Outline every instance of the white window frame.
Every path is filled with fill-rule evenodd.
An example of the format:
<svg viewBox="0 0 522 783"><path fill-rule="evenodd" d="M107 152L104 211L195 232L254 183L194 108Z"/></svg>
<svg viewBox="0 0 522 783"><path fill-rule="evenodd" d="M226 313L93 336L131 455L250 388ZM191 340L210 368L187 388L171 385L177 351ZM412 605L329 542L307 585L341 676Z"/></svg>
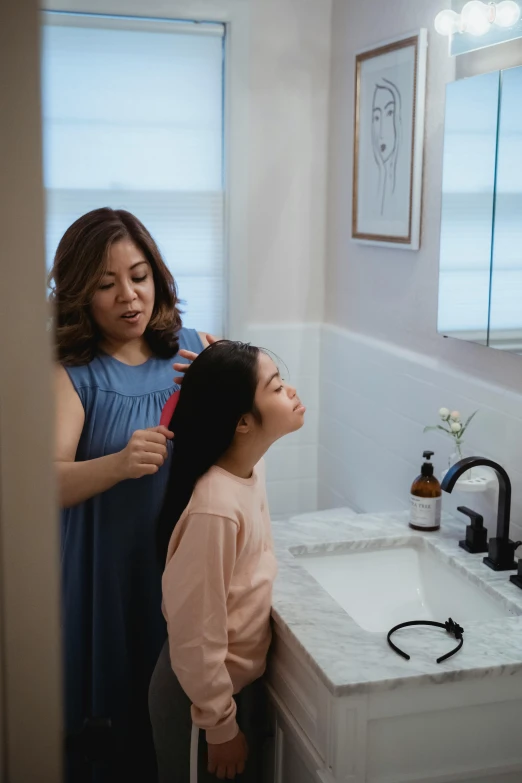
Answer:
<svg viewBox="0 0 522 783"><path fill-rule="evenodd" d="M245 206L248 202L248 66L249 0L44 0L41 10L143 17L147 19L164 19L223 23L226 27L225 48L225 85L224 125L225 157L224 165L225 181L224 269L225 275L224 304L225 333L217 336L238 339L245 336L247 324L248 258L248 230Z"/></svg>

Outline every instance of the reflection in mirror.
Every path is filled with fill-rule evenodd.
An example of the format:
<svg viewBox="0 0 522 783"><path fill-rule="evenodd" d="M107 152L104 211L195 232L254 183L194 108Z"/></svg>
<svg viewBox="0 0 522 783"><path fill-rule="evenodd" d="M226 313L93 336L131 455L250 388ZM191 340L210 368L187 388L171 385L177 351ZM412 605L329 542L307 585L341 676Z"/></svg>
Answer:
<svg viewBox="0 0 522 783"><path fill-rule="evenodd" d="M492 222L495 186L495 169L499 91L499 72L451 83L447 87L444 143L438 324L438 333L487 345L488 337L489 303L491 264Z"/></svg>
<svg viewBox="0 0 522 783"><path fill-rule="evenodd" d="M501 96L498 139L498 150L494 226L489 346L522 354L522 67L501 71Z"/></svg>

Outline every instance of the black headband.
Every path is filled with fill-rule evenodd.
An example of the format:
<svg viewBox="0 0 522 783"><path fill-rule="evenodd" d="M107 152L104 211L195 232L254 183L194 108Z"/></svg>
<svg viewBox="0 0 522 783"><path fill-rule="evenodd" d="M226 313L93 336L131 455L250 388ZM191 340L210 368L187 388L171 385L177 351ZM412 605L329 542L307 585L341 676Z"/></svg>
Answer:
<svg viewBox="0 0 522 783"><path fill-rule="evenodd" d="M463 645L463 637L464 629L450 618L447 622L441 623L430 621L411 621L402 623L395 626L388 632L387 639L389 645L395 652L407 660L410 660L410 656L395 645L391 640L391 635L396 631L405 627L414 626L425 625L443 628L450 634L454 636L459 642L458 646L453 650L437 659L437 663L441 663L459 651Z"/></svg>

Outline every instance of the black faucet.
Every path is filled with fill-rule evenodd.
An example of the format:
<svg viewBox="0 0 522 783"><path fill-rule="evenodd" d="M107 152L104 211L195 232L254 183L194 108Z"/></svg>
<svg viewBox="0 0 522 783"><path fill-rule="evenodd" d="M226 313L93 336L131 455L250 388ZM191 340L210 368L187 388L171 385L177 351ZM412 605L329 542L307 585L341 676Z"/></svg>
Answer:
<svg viewBox="0 0 522 783"><path fill-rule="evenodd" d="M509 531L511 500L511 484L508 474L502 466L488 459L481 457L469 457L461 460L451 467L446 474L440 487L446 492L451 493L457 481L465 472L474 467L485 466L492 468L496 473L499 484L499 493L496 537L490 538L489 543L488 556L483 559L484 564L497 571L506 570L514 570L518 567L513 554L521 542L514 542L509 539Z"/></svg>

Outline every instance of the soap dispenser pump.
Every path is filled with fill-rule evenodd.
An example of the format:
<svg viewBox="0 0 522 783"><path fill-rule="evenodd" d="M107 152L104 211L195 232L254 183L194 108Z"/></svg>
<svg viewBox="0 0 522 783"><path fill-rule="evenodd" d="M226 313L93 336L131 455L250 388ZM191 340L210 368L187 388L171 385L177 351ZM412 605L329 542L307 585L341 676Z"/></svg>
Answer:
<svg viewBox="0 0 522 783"><path fill-rule="evenodd" d="M422 466L421 473L412 484L410 499L410 527L416 530L427 532L440 529L442 494L441 486L434 474L434 468L430 460L434 453L426 450L423 454L425 461Z"/></svg>

